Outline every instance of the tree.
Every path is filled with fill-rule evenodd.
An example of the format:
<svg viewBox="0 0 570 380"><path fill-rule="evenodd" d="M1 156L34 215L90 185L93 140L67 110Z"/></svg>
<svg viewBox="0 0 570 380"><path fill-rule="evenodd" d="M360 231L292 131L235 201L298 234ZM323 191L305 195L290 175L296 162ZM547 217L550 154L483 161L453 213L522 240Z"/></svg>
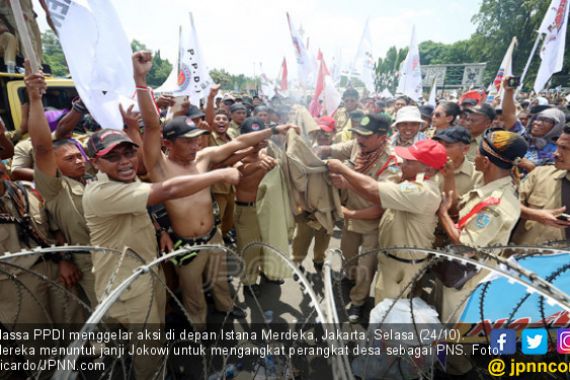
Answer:
<svg viewBox="0 0 570 380"><path fill-rule="evenodd" d="M65 77L69 75L69 71L62 48L57 37L53 31L48 30L41 34L42 43L43 57L44 63L49 65L53 76L60 77Z"/></svg>
<svg viewBox="0 0 570 380"><path fill-rule="evenodd" d="M153 64L151 69L147 77L147 81L150 86L154 87L158 87L163 84L169 75L172 70L173 66L168 60L162 59L160 55L160 51L159 50L153 53ZM133 51L148 50L145 44L135 39L131 43L131 47Z"/></svg>

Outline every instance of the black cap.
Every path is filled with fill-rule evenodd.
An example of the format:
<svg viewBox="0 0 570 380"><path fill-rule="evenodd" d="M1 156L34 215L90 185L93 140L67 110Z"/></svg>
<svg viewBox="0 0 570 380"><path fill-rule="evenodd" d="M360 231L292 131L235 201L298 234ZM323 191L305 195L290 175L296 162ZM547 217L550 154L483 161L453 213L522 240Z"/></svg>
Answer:
<svg viewBox="0 0 570 380"><path fill-rule="evenodd" d="M240 110L247 111L247 109L245 105L241 103L235 103L230 106L230 113L233 113Z"/></svg>
<svg viewBox="0 0 570 380"><path fill-rule="evenodd" d="M365 115L360 122L359 127L351 128L350 131L364 136L369 136L373 134L382 134L380 135L388 134L391 124L391 120L388 116L384 115L371 114L369 115Z"/></svg>
<svg viewBox="0 0 570 380"><path fill-rule="evenodd" d="M207 130L200 129L193 123L191 118L186 116L179 116L174 118L169 122L166 125L163 129L163 138L169 140L173 140L180 137L185 137L192 138L197 137L204 134L210 134Z"/></svg>
<svg viewBox="0 0 570 380"><path fill-rule="evenodd" d="M424 105L419 107L420 112L422 117L425 117L429 118L433 116L432 115L434 111L434 107L430 105Z"/></svg>
<svg viewBox="0 0 570 380"><path fill-rule="evenodd" d="M200 108L195 105L190 105L190 106L186 115L192 119L204 117L206 115L205 114Z"/></svg>
<svg viewBox="0 0 570 380"><path fill-rule="evenodd" d="M121 144L126 143L137 146L124 132L113 129L102 129L92 134L87 143L87 153L91 158L104 156L117 146Z"/></svg>
<svg viewBox="0 0 570 380"><path fill-rule="evenodd" d="M464 112L468 113L472 113L481 114L487 117L491 120L494 120L496 116L496 113L492 106L488 105L490 104L483 103L483 104L470 108L466 108Z"/></svg>
<svg viewBox="0 0 570 380"><path fill-rule="evenodd" d="M351 120L360 121L365 115L366 114L362 111L360 110L356 110L352 112L351 111L349 115Z"/></svg>
<svg viewBox="0 0 570 380"><path fill-rule="evenodd" d="M437 131L433 139L437 141L442 141L448 143L463 143L469 145L471 141L471 135L469 131L465 128L461 126L453 126L451 127Z"/></svg>
<svg viewBox="0 0 570 380"><path fill-rule="evenodd" d="M244 120L240 127L240 134L245 134L253 132L261 131L261 130L265 129L265 125L262 119L255 117L249 117Z"/></svg>

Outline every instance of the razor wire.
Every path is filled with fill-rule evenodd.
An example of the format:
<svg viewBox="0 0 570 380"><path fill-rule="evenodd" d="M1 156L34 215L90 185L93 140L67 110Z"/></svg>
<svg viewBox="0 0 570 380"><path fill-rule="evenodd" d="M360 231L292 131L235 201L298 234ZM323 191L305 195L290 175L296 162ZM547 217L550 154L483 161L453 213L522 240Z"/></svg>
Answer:
<svg viewBox="0 0 570 380"><path fill-rule="evenodd" d="M440 260L457 261L461 263L474 265L478 269L485 269L520 285L526 289L528 295L538 293L542 304L546 298L548 304L557 305L566 311L570 311L570 303L567 295L554 286L551 282L551 275L546 280L539 277L535 273L524 268L519 263L514 263L487 251L494 251L507 249L528 251L527 253L538 254L561 253L568 254L567 250L554 248L550 244L544 247L530 246L495 246L477 250L478 254L486 261L493 260L498 266L493 266L488 263L469 258L453 253L453 246L445 251L403 247L384 249L377 249L362 253L348 260L343 260L342 275L351 263L368 254L388 254L395 251L405 251L425 254L427 259L431 254L434 258L427 262L425 266L419 270L409 283L405 285L390 306L381 323L383 323L398 300L403 297L409 288L416 286L418 280L433 266ZM490 283L486 282L478 285L466 295L448 319L448 324L456 312L462 308L466 300L480 287ZM347 304L340 288L338 292L342 304ZM412 311L412 322L414 317L412 300L410 296L410 307ZM327 277L328 286L332 287L332 277ZM332 298L334 294L327 293L327 298ZM327 305L327 310L337 310ZM567 245L569 242L556 242L556 244L562 243ZM416 260L415 262L424 260Z"/></svg>

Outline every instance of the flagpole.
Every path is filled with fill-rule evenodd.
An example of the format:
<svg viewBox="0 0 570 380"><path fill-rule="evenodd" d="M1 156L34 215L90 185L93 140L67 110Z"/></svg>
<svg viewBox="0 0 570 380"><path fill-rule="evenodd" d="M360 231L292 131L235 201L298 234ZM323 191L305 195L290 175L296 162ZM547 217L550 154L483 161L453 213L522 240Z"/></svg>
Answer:
<svg viewBox="0 0 570 380"><path fill-rule="evenodd" d="M538 35L536 39L533 47L527 61L520 78L520 84L515 93L515 98L517 97L523 86L524 80L529 69L532 60L534 56L539 43L543 36L543 34L537 31Z"/></svg>

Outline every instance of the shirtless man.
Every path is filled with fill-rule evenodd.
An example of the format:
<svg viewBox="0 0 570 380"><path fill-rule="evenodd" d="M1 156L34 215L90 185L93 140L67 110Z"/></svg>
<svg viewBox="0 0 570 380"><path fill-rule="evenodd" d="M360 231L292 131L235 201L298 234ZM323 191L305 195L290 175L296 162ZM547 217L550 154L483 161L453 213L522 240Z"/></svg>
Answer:
<svg viewBox="0 0 570 380"><path fill-rule="evenodd" d="M164 143L168 150L168 157L161 150L161 133L159 121L150 92L146 90L146 77L152 65L152 57L150 52L135 53L133 62L135 82L139 90L138 95L145 127L144 140L144 162L152 181L157 182L182 174L194 174L207 172L215 165L222 162L238 151L254 145L270 137L272 133L286 133L291 125L283 125L237 138L221 146L209 147L200 150L200 136L210 132L196 128L194 124L184 116L175 118L165 126L162 135ZM204 271L208 269L216 310L223 312L231 312L233 317L245 318L245 313L234 305L230 295L224 268L226 260L221 251L214 251L206 253L179 258L177 268L184 305L196 326L205 326L207 307L202 288L202 282L196 280L203 277ZM214 215L211 192L209 187L193 195L173 201L166 201L165 206L169 216L176 239L181 244L210 244L223 243Z"/></svg>
<svg viewBox="0 0 570 380"><path fill-rule="evenodd" d="M253 147L253 151L249 155L242 159L238 167L242 176L240 183L236 186L235 219L238 252L242 253L243 248L248 244L255 241L262 241L256 211L257 189L265 174L276 165L276 160L264 153L268 141L262 140ZM258 247L253 249L249 249L242 254L245 264L245 271L243 280L244 290L244 295L251 294L257 296L261 293L256 283L262 256L262 248ZM244 120L240 130L242 136L266 129L262 119L255 117ZM284 280L265 278L270 282L282 284Z"/></svg>

